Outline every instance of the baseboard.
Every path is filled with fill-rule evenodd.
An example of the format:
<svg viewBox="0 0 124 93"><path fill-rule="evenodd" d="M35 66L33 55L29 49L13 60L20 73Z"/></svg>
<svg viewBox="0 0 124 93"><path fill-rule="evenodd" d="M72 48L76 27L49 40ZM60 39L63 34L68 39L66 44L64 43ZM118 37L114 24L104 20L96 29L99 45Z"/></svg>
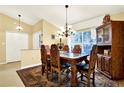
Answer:
<svg viewBox="0 0 124 93"><path fill-rule="evenodd" d="M0 65L6 64L6 62L0 62Z"/></svg>
<svg viewBox="0 0 124 93"><path fill-rule="evenodd" d="M20 68L23 69L35 66L41 65L40 62L39 64L35 64L23 67Z"/></svg>
<svg viewBox="0 0 124 93"><path fill-rule="evenodd" d="M6 64L14 63L19 62L21 62L21 60L18 60L18 61L6 62Z"/></svg>
<svg viewBox="0 0 124 93"><path fill-rule="evenodd" d="M20 61L15 61L11 62L0 62L0 65L5 64L9 64L17 62L22 62Z"/></svg>

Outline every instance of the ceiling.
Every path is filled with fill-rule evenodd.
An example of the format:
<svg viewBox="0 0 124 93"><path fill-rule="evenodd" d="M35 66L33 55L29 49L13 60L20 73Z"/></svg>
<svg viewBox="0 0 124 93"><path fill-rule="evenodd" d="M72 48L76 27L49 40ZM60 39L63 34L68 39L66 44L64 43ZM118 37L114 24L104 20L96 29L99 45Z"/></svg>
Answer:
<svg viewBox="0 0 124 93"><path fill-rule="evenodd" d="M7 15L16 19L18 19L18 16L16 15L20 14L22 15L21 20L22 21L28 24L32 25L41 20L42 19L44 19L52 23L57 26L63 26L65 23L65 7L62 5L0 5L0 13L6 14ZM77 22L86 20L96 17L101 16L107 14L112 14L122 12L124 12L124 6L119 5L115 6L117 5L109 5L111 6L107 5L70 5L68 9L68 23L71 24L77 23Z"/></svg>

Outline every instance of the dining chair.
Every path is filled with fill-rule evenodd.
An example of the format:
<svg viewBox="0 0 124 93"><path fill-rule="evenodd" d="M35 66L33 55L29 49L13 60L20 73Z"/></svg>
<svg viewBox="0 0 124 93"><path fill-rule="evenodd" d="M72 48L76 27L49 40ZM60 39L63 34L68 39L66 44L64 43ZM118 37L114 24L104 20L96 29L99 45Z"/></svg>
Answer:
<svg viewBox="0 0 124 93"><path fill-rule="evenodd" d="M58 46L56 44L52 44L51 47L50 51L51 59L51 81L53 78L53 73L54 71L58 72L58 78L59 84L62 84L61 77L61 72L64 72L62 71L66 69L69 67L63 67L63 65L61 65L60 60L60 56Z"/></svg>
<svg viewBox="0 0 124 93"><path fill-rule="evenodd" d="M66 62L61 62L61 66L62 65L66 67L68 67L67 72L68 72L67 75L70 73L71 68L71 64L70 64ZM63 50L65 52L69 53L69 46L68 45L64 45Z"/></svg>
<svg viewBox="0 0 124 93"><path fill-rule="evenodd" d="M69 46L68 45L64 45L63 50L63 51L68 52L69 52Z"/></svg>
<svg viewBox="0 0 124 93"><path fill-rule="evenodd" d="M81 54L81 46L79 45L75 45L72 51L74 53ZM78 63L76 64L78 65L87 63L83 61L82 61Z"/></svg>
<svg viewBox="0 0 124 93"><path fill-rule="evenodd" d="M50 46L49 45L45 45L45 48L48 54L50 54ZM47 55L47 59L49 64L47 65L50 65L50 57L51 56ZM50 69L50 66L49 67Z"/></svg>
<svg viewBox="0 0 124 93"><path fill-rule="evenodd" d="M50 65L50 63L47 56L47 49L46 51L45 45L41 45L41 61L42 65L41 63L42 69L41 70L42 76L45 72L46 74L46 76L48 80L48 72Z"/></svg>
<svg viewBox="0 0 124 93"><path fill-rule="evenodd" d="M81 46L79 45L75 45L72 51L74 53L79 53L80 55L81 51Z"/></svg>
<svg viewBox="0 0 124 93"><path fill-rule="evenodd" d="M92 81L94 82L92 82L94 86L95 84L95 66L97 59L97 46L95 45L94 44L90 53L90 59L88 63L90 64L82 64L84 65L79 64L78 63L77 68L78 72L81 74L81 80L84 80L82 79L84 75L87 79L87 86L90 86L90 79L94 80ZM91 76L92 73L92 78L90 78Z"/></svg>

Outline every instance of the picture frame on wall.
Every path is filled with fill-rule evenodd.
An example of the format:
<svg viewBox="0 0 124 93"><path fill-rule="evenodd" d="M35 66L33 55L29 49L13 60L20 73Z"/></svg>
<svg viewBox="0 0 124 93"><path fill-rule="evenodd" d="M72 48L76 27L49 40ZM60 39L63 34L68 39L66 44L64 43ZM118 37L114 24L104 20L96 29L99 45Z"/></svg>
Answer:
<svg viewBox="0 0 124 93"><path fill-rule="evenodd" d="M51 39L55 39L55 35L53 33L51 36Z"/></svg>

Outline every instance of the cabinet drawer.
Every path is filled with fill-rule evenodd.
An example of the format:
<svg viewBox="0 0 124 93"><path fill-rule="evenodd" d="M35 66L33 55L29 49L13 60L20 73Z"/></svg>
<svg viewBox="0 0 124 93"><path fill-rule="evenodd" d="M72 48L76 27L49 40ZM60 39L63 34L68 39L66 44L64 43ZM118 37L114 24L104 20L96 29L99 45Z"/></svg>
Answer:
<svg viewBox="0 0 124 93"><path fill-rule="evenodd" d="M101 70L101 66L102 56L100 55L98 55L97 64L97 69Z"/></svg>
<svg viewBox="0 0 124 93"><path fill-rule="evenodd" d="M111 74L111 57L109 56L105 56L100 54L96 55L98 56L97 63L97 69L102 72L106 75L110 76Z"/></svg>
<svg viewBox="0 0 124 93"><path fill-rule="evenodd" d="M103 57L104 65L104 71L105 73L110 75L111 65L111 58L105 57Z"/></svg>

